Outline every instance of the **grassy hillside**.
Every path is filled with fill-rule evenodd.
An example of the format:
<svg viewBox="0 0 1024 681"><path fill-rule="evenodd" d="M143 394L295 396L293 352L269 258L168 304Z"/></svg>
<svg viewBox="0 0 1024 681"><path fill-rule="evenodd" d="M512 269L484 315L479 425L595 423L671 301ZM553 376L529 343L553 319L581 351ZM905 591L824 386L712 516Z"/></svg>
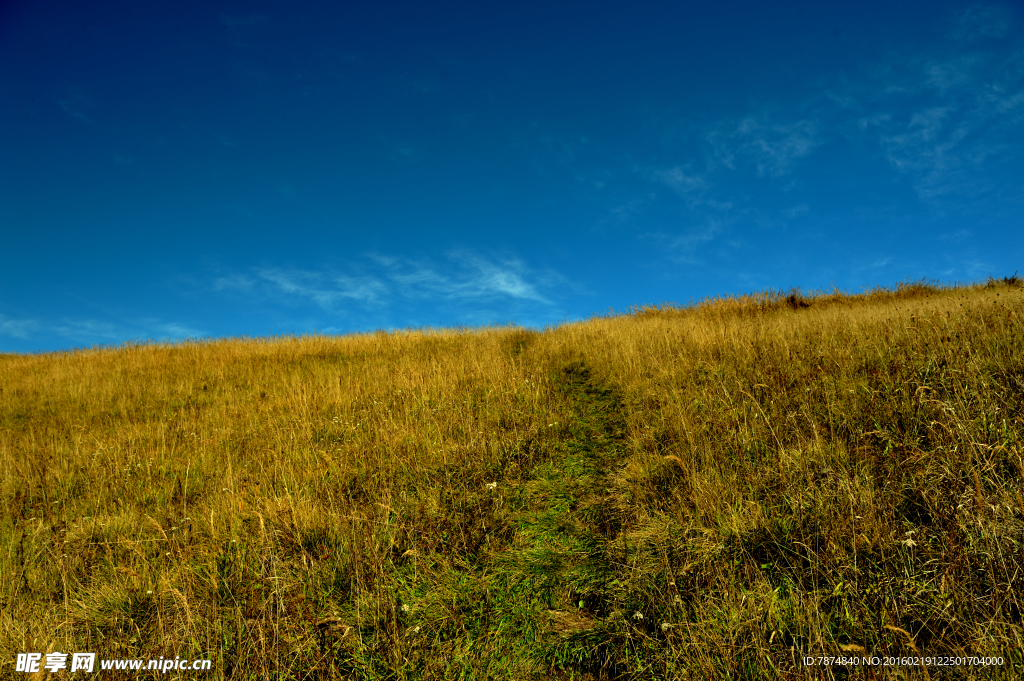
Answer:
<svg viewBox="0 0 1024 681"><path fill-rule="evenodd" d="M102 658L212 658L213 672L180 674L182 678L287 679L846 678L847 669L803 666L803 655L999 655L1003 667L878 668L876 678L1017 678L1024 673L1021 582L1024 578L1024 288L1014 278L966 289L908 285L863 295L762 295L679 308L651 308L535 333L509 328L267 340L237 340L0 358L0 676L11 677L16 652L94 651Z"/></svg>

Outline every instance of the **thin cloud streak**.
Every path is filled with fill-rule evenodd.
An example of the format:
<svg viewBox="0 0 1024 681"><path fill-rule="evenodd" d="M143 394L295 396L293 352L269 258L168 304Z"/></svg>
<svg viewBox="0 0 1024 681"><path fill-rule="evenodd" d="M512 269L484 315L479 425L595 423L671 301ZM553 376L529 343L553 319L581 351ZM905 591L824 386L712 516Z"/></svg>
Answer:
<svg viewBox="0 0 1024 681"><path fill-rule="evenodd" d="M386 286L372 277L357 278L340 275L327 276L322 273L305 271L288 271L271 268L257 269L257 275L266 282L272 284L277 290L290 296L309 299L322 308L329 309L341 301L350 300L373 303L387 292Z"/></svg>
<svg viewBox="0 0 1024 681"><path fill-rule="evenodd" d="M783 224L812 211L805 201L799 211L779 207L776 216L754 206L736 187L748 187L751 176L761 183L774 183L784 192L795 183L811 181L804 171L820 160L813 157L823 147L866 150L867 157L850 161L861 164L875 148L893 172L893 179L905 176L922 204L937 208L969 206L961 200L994 194L1024 203L1024 193L1019 184L1007 185L1004 175L987 169L1024 162L1024 148L1007 144L1005 140L1024 137L1024 42L993 50L976 39L1007 36L1011 18L1004 8L975 5L956 20L947 49L910 57L898 54L867 67L861 78L842 77L838 83L821 83L808 89L822 93L806 97L791 113L780 115L781 103L765 102L757 112L739 117L727 117L690 130L687 160L653 167L634 166L634 171L653 184L668 187L686 205L680 221L683 225L704 224L714 226L672 233L659 232L674 258L678 253L689 259L706 246L730 233L730 225L739 221ZM678 123L664 139L678 139Z"/></svg>
<svg viewBox="0 0 1024 681"><path fill-rule="evenodd" d="M1002 37L1010 30L1011 18L1006 8L998 5L975 5L965 9L959 16L951 33L952 39L963 42L974 42L979 40Z"/></svg>
<svg viewBox="0 0 1024 681"><path fill-rule="evenodd" d="M214 279L212 290L266 297L287 303L302 302L311 303L326 311L336 310L343 302L354 302L364 307L379 308L405 301L448 301L481 302L505 299L551 305L551 300L539 291L556 277L535 274L519 261L514 259L495 261L467 252L455 252L448 255L449 266L442 269L428 262L373 254L365 258L376 266L368 273L366 264L355 263L348 269L360 272L356 275L329 270L315 271L268 267L256 269L249 274L233 274Z"/></svg>
<svg viewBox="0 0 1024 681"><path fill-rule="evenodd" d="M32 337L40 326L40 322L35 319L12 319L0 314L0 336L6 336L26 340Z"/></svg>
<svg viewBox="0 0 1024 681"><path fill-rule="evenodd" d="M821 143L818 133L818 125L809 119L786 122L772 120L766 116L745 118L737 122L724 122L707 134L707 139L713 150L712 163L734 170L752 166L759 177L780 177L790 172L796 161L811 154Z"/></svg>
<svg viewBox="0 0 1024 681"><path fill-rule="evenodd" d="M74 346L111 345L134 339L178 340L206 336L204 331L179 322L163 322L152 318L118 321L108 321L95 319L65 318L50 321L36 318L14 319L0 314L0 336L25 341L56 337L70 341Z"/></svg>

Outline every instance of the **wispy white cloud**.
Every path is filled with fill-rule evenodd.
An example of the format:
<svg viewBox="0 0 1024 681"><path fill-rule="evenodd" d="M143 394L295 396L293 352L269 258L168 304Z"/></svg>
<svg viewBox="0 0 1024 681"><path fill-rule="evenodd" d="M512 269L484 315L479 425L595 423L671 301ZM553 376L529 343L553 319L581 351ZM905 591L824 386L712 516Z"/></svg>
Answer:
<svg viewBox="0 0 1024 681"><path fill-rule="evenodd" d="M344 275L302 270L288 270L273 268L262 268L255 271L256 276L273 290L295 298L306 299L325 309L330 309L341 301L350 300L375 303L387 290L386 286L380 281L372 277L352 277Z"/></svg>
<svg viewBox="0 0 1024 681"><path fill-rule="evenodd" d="M0 314L0 336L4 336L22 339L28 339L35 333L40 326L40 322L35 319L12 319Z"/></svg>
<svg viewBox="0 0 1024 681"><path fill-rule="evenodd" d="M734 203L722 195L721 188L716 185L713 171L696 171L691 164L667 168L650 170L646 174L648 179L668 187L677 195L683 199L690 210L699 209L721 216L732 212Z"/></svg>
<svg viewBox="0 0 1024 681"><path fill-rule="evenodd" d="M495 295L503 295L518 299L547 303L551 302L537 292L537 287L526 280L526 268L517 260L507 260L499 262L492 262L478 256L467 254L456 254L452 257L462 261L470 270L475 270L475 274L470 274L466 279L468 286L466 290L472 297L487 297Z"/></svg>
<svg viewBox="0 0 1024 681"><path fill-rule="evenodd" d="M57 101L58 106L67 114L84 122L95 125L95 121L86 113L88 110L96 107L96 103L90 98L79 92L73 92L66 97Z"/></svg>
<svg viewBox="0 0 1024 681"><path fill-rule="evenodd" d="M939 47L896 53L865 67L860 76L845 74L834 82L808 83L809 94L798 103L763 102L756 111L737 117L728 117L694 128L677 122L666 139L676 145L684 128L695 142L687 151L689 160L646 171L647 180L671 188L686 204L692 219L732 218L748 204L736 188L752 184L736 182L743 174L753 174L767 182L801 180L801 171L815 167L811 159L818 149L838 141L850 149L878 149L896 174L908 177L922 200L933 203L995 191L1024 198L1024 191L1008 187L1000 174L986 171L995 163L1019 163L1024 157L1024 147L1010 143L1024 134L1024 41L994 43L993 39L1012 36L1016 17L1005 5L977 3L952 18L951 40Z"/></svg>
<svg viewBox="0 0 1024 681"><path fill-rule="evenodd" d="M810 212L810 206L804 202L783 211L784 216L790 219L803 216Z"/></svg>
<svg viewBox="0 0 1024 681"><path fill-rule="evenodd" d="M940 93L945 93L951 89L958 88L971 84L975 77L975 72L983 61L979 54L965 54L952 59L934 60L925 64L924 69L925 83L930 87L936 89Z"/></svg>
<svg viewBox="0 0 1024 681"><path fill-rule="evenodd" d="M697 251L715 241L726 237L734 224L743 219L763 223L796 217L810 210L806 204L771 217L763 215L750 207L749 200L736 188L745 185L736 179L741 176L760 178L761 183L789 182L799 160L809 156L823 143L818 123L810 117L787 117L763 111L756 115L724 119L692 131L690 136L697 141L691 152L692 160L667 167L634 167L634 171L649 181L668 188L685 203L686 209L680 216L681 227L674 230L660 229L643 235L659 244L676 261L696 264L700 262ZM645 205L648 201L639 199L626 206Z"/></svg>
<svg viewBox="0 0 1024 681"><path fill-rule="evenodd" d="M551 301L540 289L550 287L561 279L557 274L533 272L518 259L490 259L474 253L462 251L449 253L446 264L379 254L369 254L363 262L352 263L344 272L336 269L304 270L268 267L254 269L246 274L233 274L216 278L212 287L215 291L228 292L288 301L311 303L327 311L337 311L346 303L378 308L396 303L460 301L480 303L504 299L550 305Z"/></svg>
<svg viewBox="0 0 1024 681"><path fill-rule="evenodd" d="M868 128L880 126L890 121L893 115L889 113L881 113L859 118L856 122L857 127L863 130L867 130Z"/></svg>
<svg viewBox="0 0 1024 681"><path fill-rule="evenodd" d="M972 196L992 190L995 179L986 176L985 163L994 158L1010 159L1021 156L1020 146L1008 145L1006 141L1024 135L1024 76L1019 69L998 67L993 56L971 53L953 59L931 60L911 67L902 77L908 80L919 79L922 84L912 93L913 102L901 97L878 103L893 111L912 107L908 113L891 114L879 123L877 140L894 169L913 178L918 195L926 201L934 201L946 196Z"/></svg>
<svg viewBox="0 0 1024 681"><path fill-rule="evenodd" d="M888 265L894 259L890 256L885 256L876 259L866 266L869 268L874 269L882 268Z"/></svg>
<svg viewBox="0 0 1024 681"><path fill-rule="evenodd" d="M651 171L650 175L652 179L669 187L686 201L691 206L703 203L709 190L709 183L704 175L693 171L691 167L675 166L667 169Z"/></svg>
<svg viewBox="0 0 1024 681"><path fill-rule="evenodd" d="M669 247L678 254L681 253L690 253L697 247L711 241L723 231L725 224L719 221L713 221L701 227L690 230L680 235L677 235L670 239Z"/></svg>
<svg viewBox="0 0 1024 681"><path fill-rule="evenodd" d="M1022 113L1024 113L1024 89L1011 90L1000 84L989 84L980 90L977 95L978 109L977 113L983 116L990 116L1009 117L1008 122L1020 122Z"/></svg>
<svg viewBox="0 0 1024 681"><path fill-rule="evenodd" d="M989 38L998 38L1007 34L1011 26L1012 16L1006 7L998 5L987 5L979 4L967 7L956 18L951 34L955 40L967 43Z"/></svg>
<svg viewBox="0 0 1024 681"><path fill-rule="evenodd" d="M180 323L161 323L157 322L146 327L155 331L154 335L158 338L171 339L200 338L206 335L204 331L188 325Z"/></svg>
<svg viewBox="0 0 1024 681"><path fill-rule="evenodd" d="M533 283L527 280L533 275L521 261L514 259L494 261L469 252L460 251L448 254L448 265L442 268L426 262L394 258L378 259L385 267L383 274L394 286L399 296L409 298L432 298L469 300L502 297L546 303L550 302L538 292L541 277Z"/></svg>
<svg viewBox="0 0 1024 681"><path fill-rule="evenodd" d="M1024 199L1024 192L1007 186L1004 175L991 169L1024 160L1024 147L1010 143L1024 134L1024 42L997 44L977 39L1009 36L1013 17L1004 6L975 4L956 18L953 36L958 42L947 42L942 48L897 54L866 67L862 78L844 79L841 85L823 88L839 92L808 98L807 107L815 112L793 136L779 135L787 143L760 145L766 152L761 168L771 171L772 150L782 159L812 152L816 142L842 138L862 149L878 148L895 172L910 179L920 199L934 205L996 191ZM722 144L722 162L738 168L739 152L732 151L741 135L716 133L731 144ZM775 168L792 167L781 162Z"/></svg>
<svg viewBox="0 0 1024 681"><path fill-rule="evenodd" d="M232 274L225 276L216 278L213 283L213 290L220 292L223 291L235 291L246 292L252 289L255 283L254 278L239 274Z"/></svg>
<svg viewBox="0 0 1024 681"><path fill-rule="evenodd" d="M898 270L903 269L908 263L898 263L891 255L885 254L860 255L855 257L848 264L849 272L857 278L862 279L866 278L871 279L877 278L884 273L893 269ZM889 267L894 264L896 267Z"/></svg>
<svg viewBox="0 0 1024 681"><path fill-rule="evenodd" d="M14 338L25 341L58 338L75 346L84 346L96 344L114 344L135 339L151 339L160 340L204 337L205 332L186 324L178 322L166 322L153 318L109 320L74 318L51 319L31 318L15 319L0 314L0 337Z"/></svg>
<svg viewBox="0 0 1024 681"><path fill-rule="evenodd" d="M899 170L941 169L947 163L943 156L953 148L966 131L962 126L951 137L944 127L952 107L934 107L913 114L904 131L899 134L883 137L880 142L886 148L888 161Z"/></svg>
<svg viewBox="0 0 1024 681"><path fill-rule="evenodd" d="M112 342L126 337L125 333L126 329L112 323L98 320L86 319L65 319L50 326L50 331L56 335L74 339L88 339L93 342L100 341ZM128 337L132 336L129 332Z"/></svg>
<svg viewBox="0 0 1024 681"><path fill-rule="evenodd" d="M736 221L735 215L724 213L716 216L697 217L671 230L657 230L640 234L640 238L655 245L662 255L674 263L701 267L706 264L706 249L717 240L727 239L731 228Z"/></svg>
<svg viewBox="0 0 1024 681"><path fill-rule="evenodd" d="M686 203L686 212L680 216L681 227L677 230L648 232L645 236L654 240L677 261L695 264L700 263L697 250L727 236L736 222L743 219L762 223L776 221L781 217L793 218L810 210L807 204L770 218L753 209L738 188L737 176L758 177L762 183L776 183L792 174L797 161L810 155L822 144L818 123L809 118L788 118L763 113L738 119L734 118L713 123L694 135L698 138L697 159L668 167L636 169L647 180L669 188Z"/></svg>
<svg viewBox="0 0 1024 681"><path fill-rule="evenodd" d="M645 207L654 197L653 193L647 196L636 198L614 206L610 210L611 214L615 222L622 223L627 223Z"/></svg>
<svg viewBox="0 0 1024 681"><path fill-rule="evenodd" d="M796 161L811 154L821 143L818 133L818 125L810 120L780 121L766 116L758 117L750 116L736 122L723 123L708 133L707 138L714 151L714 161L731 170L735 170L749 164L755 168L758 176L779 177L789 172Z"/></svg>

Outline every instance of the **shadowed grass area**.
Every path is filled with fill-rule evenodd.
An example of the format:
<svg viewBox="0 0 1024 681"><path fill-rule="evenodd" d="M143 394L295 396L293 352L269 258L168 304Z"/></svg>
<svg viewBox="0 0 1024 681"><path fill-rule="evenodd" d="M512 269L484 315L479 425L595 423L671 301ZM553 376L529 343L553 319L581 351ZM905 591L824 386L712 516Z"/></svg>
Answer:
<svg viewBox="0 0 1024 681"><path fill-rule="evenodd" d="M859 295L774 292L692 305L646 308L536 333L512 328L215 342L0 357L0 603L0 665L11 666L17 652L93 651L101 658L211 658L211 678L263 679L606 678L1016 678L1023 672L1020 585L1024 540L1021 433L1024 426L1024 287L1015 276L981 286L945 288L921 282ZM908 656L999 656L1000 667L806 667L803 655ZM145 672L103 672L104 678L148 678Z"/></svg>

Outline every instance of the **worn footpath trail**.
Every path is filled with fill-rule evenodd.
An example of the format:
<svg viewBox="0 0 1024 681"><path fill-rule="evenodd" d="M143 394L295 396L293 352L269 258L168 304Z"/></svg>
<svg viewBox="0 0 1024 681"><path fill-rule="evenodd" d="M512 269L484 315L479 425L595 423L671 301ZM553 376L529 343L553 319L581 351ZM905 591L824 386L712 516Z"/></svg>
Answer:
<svg viewBox="0 0 1024 681"><path fill-rule="evenodd" d="M569 423L557 424L563 436L549 460L537 466L523 493L521 509L514 521L515 535L510 548L495 564L507 592L519 596L497 606L517 610L520 616L507 618L508 629L499 628L499 635L523 637L521 642L528 650L533 669L555 675L588 674L600 677L615 675L615 661L627 654L637 632L643 638L642 613L620 597L614 567L626 559L625 548L615 540L621 527L620 512L614 502L609 475L625 457L625 421L620 400L613 391L598 384L585 364L576 363L563 367L558 385L573 410Z"/></svg>

